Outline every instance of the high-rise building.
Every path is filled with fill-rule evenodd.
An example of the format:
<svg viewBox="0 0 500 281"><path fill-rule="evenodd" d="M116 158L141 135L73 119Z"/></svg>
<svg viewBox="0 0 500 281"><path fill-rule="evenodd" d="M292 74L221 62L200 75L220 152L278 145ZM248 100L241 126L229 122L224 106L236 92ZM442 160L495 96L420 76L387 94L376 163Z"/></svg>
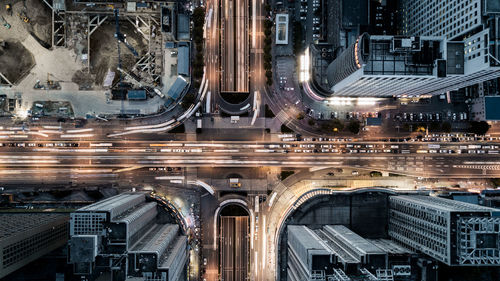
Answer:
<svg viewBox="0 0 500 281"><path fill-rule="evenodd" d="M159 208L156 202L148 200L144 193L124 193L98 202L82 208L71 214L70 226L69 261L74 267L75 274L83 276L91 280L99 274L106 273L111 275L112 280L124 280L128 277L143 278L140 280L176 281L186 279L187 245L187 237L181 234L179 226L175 224L162 223L159 219Z"/></svg>
<svg viewBox="0 0 500 281"><path fill-rule="evenodd" d="M414 251L423 253L450 266L498 266L500 262L500 209L495 209L448 199L426 196L413 196L390 196L390 202L389 235L393 240Z"/></svg>
<svg viewBox="0 0 500 281"><path fill-rule="evenodd" d="M487 71L491 68L497 69L500 65L500 6L497 0L474 0L466 1L456 0L442 1L422 0L423 1L401 0L401 9L402 31L405 36L441 36L450 41L459 42L463 43L463 49L465 61L465 71L466 75L476 72L483 72ZM496 73L492 78L498 78L500 74Z"/></svg>
<svg viewBox="0 0 500 281"><path fill-rule="evenodd" d="M349 276L366 275L376 276L380 280L409 280L412 271L410 266L413 253L409 250L396 244L390 240L384 239L369 240L362 237L343 225L326 225L319 229L311 229L303 225L289 225L287 229L288 233L287 240L288 247L287 280L291 281L298 280L351 280ZM389 277L393 279L383 279Z"/></svg>
<svg viewBox="0 0 500 281"><path fill-rule="evenodd" d="M56 213L34 213L0 213L0 278L4 277L16 270L62 246L68 241L68 225L69 215Z"/></svg>
<svg viewBox="0 0 500 281"><path fill-rule="evenodd" d="M497 1L481 0L462 1L456 0L444 1L422 0L424 1L403 0L401 4L402 36L370 36L363 34L328 66L327 77L332 96L403 96L436 95L488 81L500 77L500 7Z"/></svg>
<svg viewBox="0 0 500 281"><path fill-rule="evenodd" d="M363 34L328 66L327 73L328 82L333 96L416 96L429 94L434 95L457 89L492 79L500 75L500 68L478 61L477 56L470 60L468 56L464 55L463 42L448 41L440 37L431 36L411 37L372 35ZM473 40L475 45L478 40L486 41L486 38L478 37Z"/></svg>

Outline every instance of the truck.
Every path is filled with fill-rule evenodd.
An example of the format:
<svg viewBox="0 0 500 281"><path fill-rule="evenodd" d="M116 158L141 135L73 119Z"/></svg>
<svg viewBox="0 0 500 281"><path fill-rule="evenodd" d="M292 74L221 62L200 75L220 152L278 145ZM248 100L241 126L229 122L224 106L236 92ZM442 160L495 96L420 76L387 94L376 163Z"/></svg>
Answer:
<svg viewBox="0 0 500 281"><path fill-rule="evenodd" d="M241 182L240 184L239 178L231 178L229 179L230 181L230 187L233 188L237 188L241 187Z"/></svg>
<svg viewBox="0 0 500 281"><path fill-rule="evenodd" d="M201 129L202 127L202 119L197 119L197 129Z"/></svg>
<svg viewBox="0 0 500 281"><path fill-rule="evenodd" d="M158 89L154 88L154 92L159 96L161 97L159 98L163 98L166 96Z"/></svg>

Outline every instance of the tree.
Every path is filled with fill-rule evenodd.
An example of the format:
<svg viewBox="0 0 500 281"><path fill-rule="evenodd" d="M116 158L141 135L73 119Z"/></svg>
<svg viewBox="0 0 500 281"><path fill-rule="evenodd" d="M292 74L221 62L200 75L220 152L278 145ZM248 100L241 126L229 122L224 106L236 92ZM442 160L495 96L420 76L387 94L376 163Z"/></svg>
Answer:
<svg viewBox="0 0 500 281"><path fill-rule="evenodd" d="M181 105L184 110L186 110L195 102L196 98L196 96L191 92L190 92L186 94L183 99Z"/></svg>
<svg viewBox="0 0 500 281"><path fill-rule="evenodd" d="M443 122L441 125L441 129L443 132L450 133L452 128L451 123L447 122Z"/></svg>
<svg viewBox="0 0 500 281"><path fill-rule="evenodd" d="M302 51L303 29L303 28L300 22L296 21L293 26L293 47L295 55L300 55L298 54Z"/></svg>
<svg viewBox="0 0 500 281"><path fill-rule="evenodd" d="M471 121L473 122L470 122L469 132L478 135L485 135L489 129L489 124L485 121L479 121L481 122L475 121Z"/></svg>
<svg viewBox="0 0 500 281"><path fill-rule="evenodd" d="M356 134L358 134L360 130L360 122L357 120L351 120L348 125L348 129L351 133Z"/></svg>
<svg viewBox="0 0 500 281"><path fill-rule="evenodd" d="M326 131L333 132L338 132L344 129L344 124L338 119L332 119L331 121L323 122L321 126L322 129Z"/></svg>
<svg viewBox="0 0 500 281"><path fill-rule="evenodd" d="M310 126L314 126L315 125L315 121L312 119L310 119L309 118L308 123Z"/></svg>
<svg viewBox="0 0 500 281"><path fill-rule="evenodd" d="M298 113L296 118L298 119L296 120L301 120L305 118L305 116L304 112L300 112Z"/></svg>

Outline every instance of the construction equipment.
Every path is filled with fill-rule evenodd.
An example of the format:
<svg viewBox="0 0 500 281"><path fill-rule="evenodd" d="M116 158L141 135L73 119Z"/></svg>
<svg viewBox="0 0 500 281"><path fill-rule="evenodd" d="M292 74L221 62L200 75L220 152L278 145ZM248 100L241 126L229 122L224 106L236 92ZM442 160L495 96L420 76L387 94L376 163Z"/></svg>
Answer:
<svg viewBox="0 0 500 281"><path fill-rule="evenodd" d="M138 54L137 51L129 44L126 42L125 37L120 31L119 22L119 10L117 9L114 10L115 14L115 19L116 31L114 36L118 39L119 42L122 42L137 58Z"/></svg>
<svg viewBox="0 0 500 281"><path fill-rule="evenodd" d="M10 29L11 27L11 25L2 17L4 16L0 16L0 20L5 28Z"/></svg>
<svg viewBox="0 0 500 281"><path fill-rule="evenodd" d="M26 23L30 23L30 19L27 16L25 11L22 11L22 12L18 14L22 21L24 21Z"/></svg>
<svg viewBox="0 0 500 281"><path fill-rule="evenodd" d="M12 5L10 4L6 4L5 7L8 15L12 16L13 11L12 10Z"/></svg>

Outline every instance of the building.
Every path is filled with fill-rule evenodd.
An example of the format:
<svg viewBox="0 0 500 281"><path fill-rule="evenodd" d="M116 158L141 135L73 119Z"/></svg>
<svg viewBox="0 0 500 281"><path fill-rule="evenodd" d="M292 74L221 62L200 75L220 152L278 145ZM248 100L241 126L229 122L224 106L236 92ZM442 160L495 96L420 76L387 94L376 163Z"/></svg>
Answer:
<svg viewBox="0 0 500 281"><path fill-rule="evenodd" d="M482 12L481 7L481 0L463 1L459 0L443 1L422 0L424 1L403 0L401 8L402 18L402 31L408 36L443 36L449 39L453 39L462 36L475 29L481 27L482 22L481 17Z"/></svg>
<svg viewBox="0 0 500 281"><path fill-rule="evenodd" d="M139 280L177 281L186 279L187 245L187 237L181 234L178 224L163 224L159 219L161 210L155 202L149 200L144 193L124 193L98 202L77 210L71 214L70 226L69 263L73 265L75 274L93 280L98 274L109 274L112 280L125 280L129 277L143 278Z"/></svg>
<svg viewBox="0 0 500 281"><path fill-rule="evenodd" d="M401 8L402 32L407 36L441 36L450 41L459 42L463 43L465 62L465 73L482 72L483 73L500 66L500 7L497 0L481 0L461 1L457 0L443 1L435 1L427 0L423 1L401 0ZM490 78L497 78L500 76L498 72Z"/></svg>
<svg viewBox="0 0 500 281"><path fill-rule="evenodd" d="M178 49L177 62L177 71L179 75L182 75L188 77L190 76L189 65L190 67L190 49L188 44L186 43L179 43Z"/></svg>
<svg viewBox="0 0 500 281"><path fill-rule="evenodd" d="M500 262L500 210L462 202L441 198L426 196L390 196L389 236L395 241L414 251L423 253L449 266L498 266Z"/></svg>
<svg viewBox="0 0 500 281"><path fill-rule="evenodd" d="M277 45L287 45L288 43L288 39L289 35L288 34L289 22L289 18L288 14L277 14L276 17L276 39L275 41Z"/></svg>
<svg viewBox="0 0 500 281"><path fill-rule="evenodd" d="M327 71L328 82L333 96L376 96L380 97L433 95L440 94L493 79L500 76L500 67L491 66L487 63L481 64L476 58L469 60L463 52L463 42L448 41L440 37L425 36L419 37L410 37L375 35L371 36L364 33L329 65Z"/></svg>
<svg viewBox="0 0 500 281"><path fill-rule="evenodd" d="M498 110L500 107L500 96L483 96L478 98L474 99L471 107L471 116L473 120L478 121L500 121L500 111Z"/></svg>
<svg viewBox="0 0 500 281"><path fill-rule="evenodd" d="M343 225L326 225L318 229L311 229L303 225L289 225L287 229L288 233L288 243L287 280L293 281L300 280L351 280L349 276L356 276L363 275L372 276L378 280L409 280L412 272L411 267L411 261L413 257L413 252L386 239L375 239L369 240L362 237ZM385 276L393 279L379 279Z"/></svg>
<svg viewBox="0 0 500 281"><path fill-rule="evenodd" d="M0 278L4 277L18 269L62 246L68 241L68 225L69 217L67 214L47 213L0 213Z"/></svg>

